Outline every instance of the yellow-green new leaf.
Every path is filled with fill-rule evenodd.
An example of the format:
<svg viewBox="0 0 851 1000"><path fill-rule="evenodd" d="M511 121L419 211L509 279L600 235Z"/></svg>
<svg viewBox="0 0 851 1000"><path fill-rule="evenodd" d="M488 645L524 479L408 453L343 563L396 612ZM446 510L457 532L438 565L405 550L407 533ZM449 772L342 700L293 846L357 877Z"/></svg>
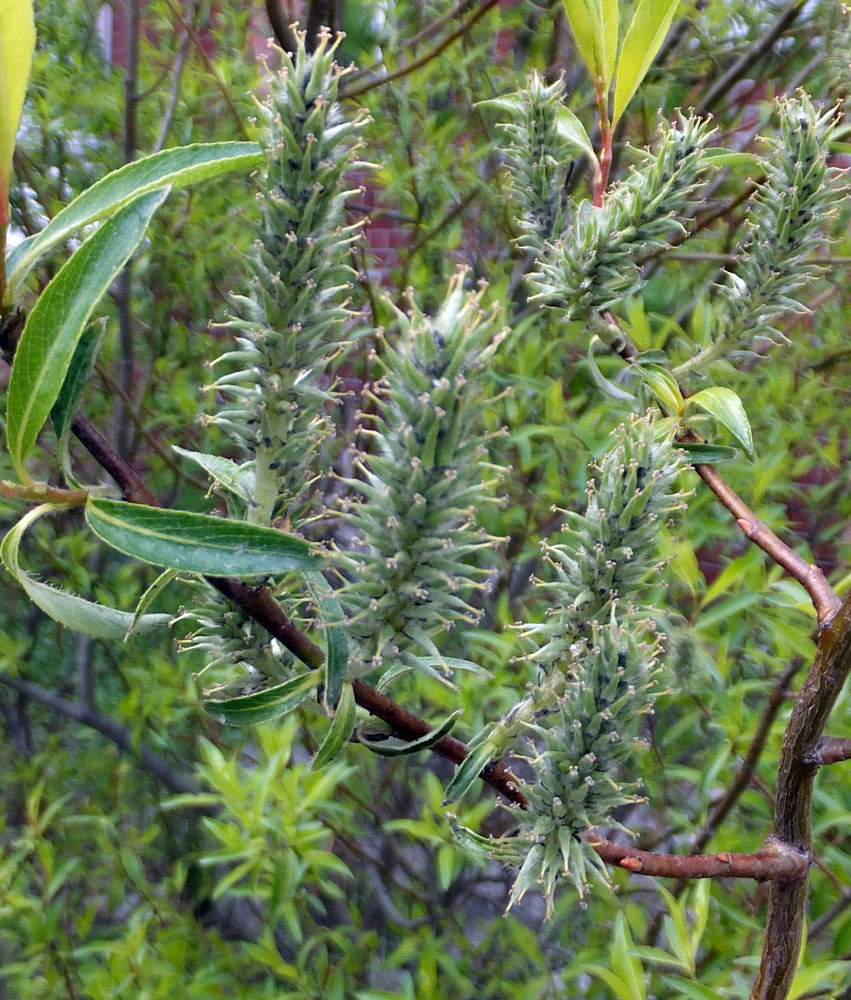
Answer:
<svg viewBox="0 0 851 1000"><path fill-rule="evenodd" d="M354 732L357 708L352 685L348 683L343 687L333 720L326 736L322 744L319 748L312 762L312 770L319 770L338 756L343 750Z"/></svg>
<svg viewBox="0 0 851 1000"><path fill-rule="evenodd" d="M614 72L618 40L618 9L617 0L563 0L565 11L578 48L597 88L606 94Z"/></svg>
<svg viewBox="0 0 851 1000"><path fill-rule="evenodd" d="M612 122L614 128L645 76L663 42L681 0L640 0L626 33L617 66L617 78L615 88Z"/></svg>
<svg viewBox="0 0 851 1000"><path fill-rule="evenodd" d="M10 222L9 211L9 194L13 153L35 46L35 32L32 0L1 0L0 5L0 225L6 225Z"/></svg>
<svg viewBox="0 0 851 1000"><path fill-rule="evenodd" d="M728 388L715 386L704 389L696 393L687 400L686 408L696 406L710 414L719 422L727 428L744 449L750 458L754 457L753 439L750 423L743 405L737 394Z"/></svg>

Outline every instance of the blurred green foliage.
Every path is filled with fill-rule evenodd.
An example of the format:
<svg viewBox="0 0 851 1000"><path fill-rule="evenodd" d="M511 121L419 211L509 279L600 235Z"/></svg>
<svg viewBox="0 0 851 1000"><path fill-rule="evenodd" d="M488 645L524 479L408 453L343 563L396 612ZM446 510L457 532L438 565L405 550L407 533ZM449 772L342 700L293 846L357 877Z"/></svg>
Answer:
<svg viewBox="0 0 851 1000"><path fill-rule="evenodd" d="M35 1000L76 997L415 998L746 997L760 947L766 891L745 881L692 887L676 898L653 883L615 871L616 896L594 895L583 910L565 893L549 922L534 892L503 918L512 875L470 859L453 840L440 802L451 768L433 758L380 762L357 747L329 770L312 773L308 758L321 739L310 718L244 732L219 727L199 710L193 655L175 656L172 639L135 638L121 648L67 634L30 604L4 573L0 666L0 995ZM629 407L600 395L589 373L583 331L529 305L499 164L498 129L477 102L518 90L530 68L565 77L572 109L588 123L593 94L572 49L559 6L522 1L489 9L464 35L413 71L356 98L372 113L365 145L383 211L396 217L406 238L384 290L364 276L361 299L376 325L393 323L383 290L397 303L410 284L423 308L435 308L459 262L485 280L510 332L493 366L489 430L509 429L494 441L494 461L509 468L503 507L481 512L486 530L509 540L495 556L480 628L451 633L443 652L485 665L493 677L465 676L459 692L430 679L404 680L391 693L431 719L463 708L462 732L475 732L513 707L528 680L511 622L540 620L546 611L527 586L545 540L561 526L552 506L582 509L587 459L601 454ZM645 730L651 747L638 763L649 803L625 808L620 820L640 833L638 846L687 852L750 745L776 679L793 659L812 660L814 622L805 593L738 535L713 497L689 474L682 485L695 491L683 531L670 539L671 582L648 584L647 604L663 595L674 610L677 693L659 700ZM735 367L722 361L719 378L746 401L758 458L727 463L724 475L766 522L823 565L842 592L848 585L849 460L848 209L840 205L825 252L838 260L803 296L815 313L785 320L789 345ZM234 177L171 197L134 266L133 307L137 340L135 463L157 496L190 509L211 509L203 489L174 458L171 444L228 454L226 439L196 421L207 408L200 392L230 289L238 287L254 209L251 182ZM33 232L70 197L122 162L122 74L103 60L92 0L44 1L38 8L39 43L16 165L15 224ZM175 2L150 0L143 15L138 148L152 150L169 116L165 145L244 137L259 73L247 40L249 7L194 3L184 13L207 46L202 53L175 17ZM701 103L715 75L765 35L780 12L780 2L686 1L672 35L618 133L638 147L652 138L658 114ZM705 288L743 235L739 195L750 174L738 165L722 173L699 217L718 216L688 243L689 253L645 264L646 288L628 309L627 326L650 349L703 340L708 314ZM773 94L801 84L818 100L845 98L848 61L818 58L847 46L847 24L835 19L832 2L808 4L746 78L712 102L719 130L744 149L767 124ZM851 910L836 904L848 899L847 785L840 765L823 771L817 784L810 940L792 996L847 996L848 976L834 959L851 951ZM156 574L99 548L69 513L36 532L26 558L40 577L128 610ZM423 56L458 20L428 31L453 5L400 2L346 5L347 56L364 65L383 57L391 70ZM756 850L767 831L780 740L791 701L781 706L752 781L711 841L709 850ZM107 308L108 342L83 408L99 427L110 428L117 360L114 307ZM495 834L512 829L512 818L484 788L458 811L462 823ZM84 685L95 687L97 709L123 730L129 749L122 750L89 719L69 719L61 706L82 704ZM138 765L143 745L166 765L172 785ZM843 695L832 719L836 733L849 724L849 700ZM623 176L633 154L617 143L613 177ZM361 380L370 372L365 349L359 371L349 361L341 376ZM579 162L568 183L581 190L590 180ZM51 259L38 277L44 283L58 265ZM178 100L168 109L179 64Z"/></svg>

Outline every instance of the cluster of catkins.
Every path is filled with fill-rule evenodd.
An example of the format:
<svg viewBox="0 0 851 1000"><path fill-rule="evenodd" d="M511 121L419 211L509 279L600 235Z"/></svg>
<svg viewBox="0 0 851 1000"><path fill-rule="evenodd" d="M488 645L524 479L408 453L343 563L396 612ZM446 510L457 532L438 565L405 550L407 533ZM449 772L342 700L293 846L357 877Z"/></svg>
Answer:
<svg viewBox="0 0 851 1000"><path fill-rule="evenodd" d="M520 631L535 647L525 659L536 666L536 678L527 695L501 722L487 727L471 744L479 766L523 741L534 778L520 785L529 805L517 817L523 833L497 844L459 829L460 837L475 849L515 863L521 868L510 902L520 899L531 884L541 883L550 907L557 878L568 876L582 893L588 860L603 873L596 854L588 850L582 835L598 824L611 824L614 808L636 800L634 787L617 779L620 769L636 744L640 719L660 691L657 674L660 649L647 606L636 602L643 584L660 566L657 549L660 529L685 502L676 487L681 454L672 444L669 429L646 418L636 418L618 431L615 447L605 455L587 489L586 511L565 513L564 542L543 547L554 579L535 583L551 601L550 613L542 623L522 626ZM449 786L447 797L450 801L462 794L475 776L468 769Z"/></svg>

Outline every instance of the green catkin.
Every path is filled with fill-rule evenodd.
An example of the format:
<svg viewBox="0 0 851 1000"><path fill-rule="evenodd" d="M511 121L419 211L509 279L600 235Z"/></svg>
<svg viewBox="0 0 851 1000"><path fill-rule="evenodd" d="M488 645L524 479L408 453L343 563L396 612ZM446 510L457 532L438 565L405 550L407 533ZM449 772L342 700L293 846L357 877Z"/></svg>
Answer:
<svg viewBox="0 0 851 1000"><path fill-rule="evenodd" d="M358 675L380 666L402 663L416 669L432 669L435 660L440 664L439 635L460 622L477 624L481 613L469 603L488 573L478 553L495 542L475 526L477 507L491 499L497 471L488 461L482 434L482 413L492 402L483 392L482 381L488 362L504 335L494 330L494 315L481 309L482 294L465 291L463 271L452 279L442 305L433 317L424 316L414 304L408 313L398 313L398 335L386 339L378 359L384 376L369 392L375 413L360 415L372 425L364 427L365 451L357 459L358 479L347 480L358 499L345 503L344 513L359 538L357 546L337 559L350 578L340 596L350 618L350 641L355 650L350 669Z"/></svg>

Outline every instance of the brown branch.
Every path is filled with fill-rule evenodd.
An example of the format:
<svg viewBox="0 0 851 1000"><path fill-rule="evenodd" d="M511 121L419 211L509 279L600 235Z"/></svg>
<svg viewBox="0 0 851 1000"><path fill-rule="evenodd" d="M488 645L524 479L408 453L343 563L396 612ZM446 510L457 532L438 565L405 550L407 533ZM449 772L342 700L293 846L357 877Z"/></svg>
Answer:
<svg viewBox="0 0 851 1000"><path fill-rule="evenodd" d="M147 488L142 480L129 464L120 457L112 446L85 416L78 414L72 424L72 431L92 456L112 477L122 490L125 500L157 507L157 501Z"/></svg>
<svg viewBox="0 0 851 1000"><path fill-rule="evenodd" d="M280 0L265 0L265 8L268 19L277 43L286 51L293 54L297 51L298 45L297 37L287 17L281 9Z"/></svg>
<svg viewBox="0 0 851 1000"><path fill-rule="evenodd" d="M779 881L797 880L808 870L809 856L769 837L761 851L749 854L721 852L710 855L672 855L649 852L596 839L592 833L584 838L604 861L635 874L679 879L732 877Z"/></svg>
<svg viewBox="0 0 851 1000"><path fill-rule="evenodd" d="M731 488L711 464L695 464L695 470L719 500L736 519L736 523L748 539L762 549L804 587L809 595L816 610L819 625L825 625L838 613L842 603L818 566L809 563L778 538L747 506Z"/></svg>
<svg viewBox="0 0 851 1000"><path fill-rule="evenodd" d="M851 759L851 738L843 738L822 736L815 747L805 755L806 763L819 766L837 763Z"/></svg>
<svg viewBox="0 0 851 1000"><path fill-rule="evenodd" d="M770 692L766 706L761 716L755 733L744 759L738 768L731 784L722 797L712 808L704 826L695 840L692 849L696 855L700 852L726 817L741 794L750 782L767 740L773 722L786 695L786 688L792 678L802 665L802 660L797 656L777 679Z"/></svg>
<svg viewBox="0 0 851 1000"><path fill-rule="evenodd" d="M810 760L821 740L826 723L851 670L851 594L843 601L839 610L821 630L816 657L796 701L784 738L779 765L772 836L775 840L809 856L812 850L812 803L814 779L818 767ZM749 1000L785 1000L796 970L807 900L808 879L805 875L795 881L773 884L769 896L768 916L759 972Z"/></svg>
<svg viewBox="0 0 851 1000"><path fill-rule="evenodd" d="M499 2L499 0L486 0L465 22L417 59L379 78L368 81L359 86L342 89L339 95L340 100L358 97L375 88L402 77L422 67L442 53L447 47L467 33L479 19Z"/></svg>

